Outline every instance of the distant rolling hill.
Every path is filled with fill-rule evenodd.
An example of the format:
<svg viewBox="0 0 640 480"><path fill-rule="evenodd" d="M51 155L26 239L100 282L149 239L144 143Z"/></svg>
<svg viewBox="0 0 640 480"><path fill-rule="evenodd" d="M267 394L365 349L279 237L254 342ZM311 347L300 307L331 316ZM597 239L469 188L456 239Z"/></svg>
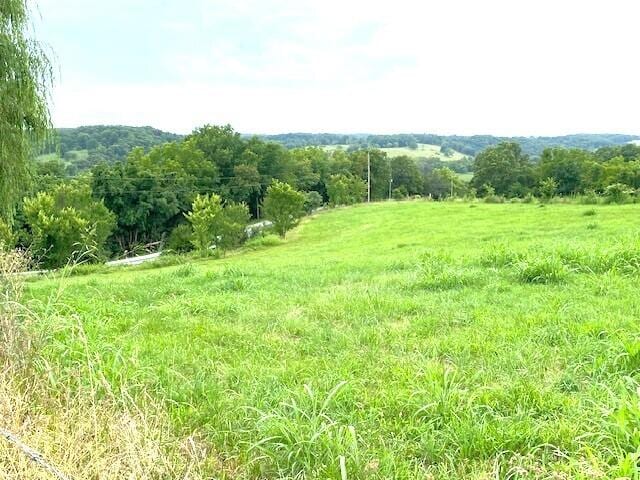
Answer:
<svg viewBox="0 0 640 480"><path fill-rule="evenodd" d="M411 148L406 146L402 147L381 147L380 149L385 152L391 157L402 156L407 156L416 159L431 159L446 162L452 162L469 159L470 157L452 149L443 149L438 145L419 143ZM329 145L322 148L331 151L341 149L348 150L350 145Z"/></svg>
<svg viewBox="0 0 640 480"><path fill-rule="evenodd" d="M279 143L288 148L311 146L320 146L328 150L341 148L346 150L369 147L382 149L392 156L407 155L420 161L449 163L459 173L467 172L471 163L471 158L487 147L503 141L517 141L522 147L523 151L535 158L547 147L579 148L593 150L603 147L620 145L632 142L640 143L640 135L606 134L582 134L551 137L499 137L487 135L463 136L454 135L446 136L430 134L394 134L390 135L315 133L286 133L274 135L261 135L263 139ZM183 136L149 127L137 127L114 125L99 125L56 129L53 139L36 159L40 162L59 159L64 162L71 174L88 169L102 161L113 162L125 158L132 149L140 146L146 150L162 143L181 140Z"/></svg>
<svg viewBox="0 0 640 480"><path fill-rule="evenodd" d="M59 159L69 166L78 171L85 170L102 161L112 162L125 158L130 151L138 146L147 149L163 143L180 140L183 136L172 133L166 132L150 127L137 127L113 125L99 125L97 126L84 126L76 128L64 128L56 129L52 140L43 150L37 161L45 161Z"/></svg>
<svg viewBox="0 0 640 480"><path fill-rule="evenodd" d="M341 145L345 148L361 148L365 147L388 148L407 148L412 149L422 144L440 147L445 151L451 150L464 155L473 156L488 147L503 141L514 141L520 144L524 152L534 157L539 156L545 148L555 147L578 148L592 150L608 146L622 145L634 141L640 141L640 135L612 134L580 134L550 137L502 137L487 135L461 136L455 135L445 136L430 134L405 134L383 135L358 134L352 135L324 133L319 134L307 133L286 133L288 134L266 135L261 138L278 142L289 148L305 146L336 146Z"/></svg>

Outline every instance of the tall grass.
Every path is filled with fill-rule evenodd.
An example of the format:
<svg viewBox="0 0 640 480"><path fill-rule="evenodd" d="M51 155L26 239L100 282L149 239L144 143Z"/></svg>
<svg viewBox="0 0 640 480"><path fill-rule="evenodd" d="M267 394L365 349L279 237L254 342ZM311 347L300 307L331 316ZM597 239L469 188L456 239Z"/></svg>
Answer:
<svg viewBox="0 0 640 480"><path fill-rule="evenodd" d="M60 298L46 301L60 286L58 279L44 278L28 284L29 307L42 315L30 329L47 332L35 366L44 373L53 364L53 390L85 395L106 406L114 418L138 407L167 433L161 451L170 465L194 465L194 472L215 478L239 480L412 479L576 479L637 478L640 357L638 329L638 205L592 206L565 204L476 204L476 209L459 202L389 202L334 210L308 220L288 239L272 249L259 245L223 259L191 261L157 270L130 269L66 280ZM202 436L195 450L181 450L182 437L195 429ZM181 478L181 472L168 470L157 478ZM589 207L597 211L596 217L582 215ZM157 439L157 427L144 434ZM597 218L598 229L584 228ZM73 473L76 461L63 466Z"/></svg>
<svg viewBox="0 0 640 480"><path fill-rule="evenodd" d="M0 318L0 427L11 432L27 445L41 453L45 459L71 478L82 479L157 479L164 478L199 479L222 467L215 464L217 457L195 436L178 437L172 428L163 404L159 399L147 393L143 386L121 384L115 389L102 375L105 368L100 358L86 350L79 356L74 368L67 370L45 360L40 354L45 339L36 337L31 325L34 314L21 304L22 277L16 274L24 270L25 258L17 253L0 253L0 283L1 287ZM47 478L46 470L26 456L19 448L0 437L0 478L22 480ZM86 346L88 341L79 322L73 334ZM49 320L53 329L57 319L53 314Z"/></svg>

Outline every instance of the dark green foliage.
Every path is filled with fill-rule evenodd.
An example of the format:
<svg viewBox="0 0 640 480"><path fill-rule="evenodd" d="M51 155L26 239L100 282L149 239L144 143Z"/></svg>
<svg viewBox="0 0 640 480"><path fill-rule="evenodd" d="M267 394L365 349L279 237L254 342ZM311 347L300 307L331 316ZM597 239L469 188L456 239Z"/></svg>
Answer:
<svg viewBox="0 0 640 480"><path fill-rule="evenodd" d="M570 149L554 148L552 149L546 149L543 153L537 170L540 178L545 179L552 179L556 184L556 188L553 194L557 193L561 195L573 194L578 192L583 188L583 184L588 181L588 175L587 168L593 164L595 160L594 155L587 151L576 149Z"/></svg>
<svg viewBox="0 0 640 480"><path fill-rule="evenodd" d="M391 166L392 184L394 188L404 188L408 195L412 195L421 194L423 189L423 181L421 173L415 160L407 156L401 156L390 159Z"/></svg>
<svg viewBox="0 0 640 480"><path fill-rule="evenodd" d="M393 189L392 194L392 198L396 200L402 200L407 198L408 197L408 193L406 188L404 185L397 188Z"/></svg>
<svg viewBox="0 0 640 480"><path fill-rule="evenodd" d="M423 193L428 196L438 199L442 199L452 196L465 196L468 192L468 186L466 182L462 181L458 175L450 169L446 167L437 168L425 174L423 182Z"/></svg>
<svg viewBox="0 0 640 480"><path fill-rule="evenodd" d="M304 206L306 213L310 213L319 208L324 204L322 196L319 192L315 191L305 192L305 201Z"/></svg>
<svg viewBox="0 0 640 480"><path fill-rule="evenodd" d="M118 162L113 165L100 164L92 170L92 185L94 197L104 200L106 206L116 214L118 222L114 239L121 249L130 249L137 244L156 241L182 221L182 214L188 211L196 195L200 192L210 192L219 184L218 171L215 165L205 159L203 153L194 146L193 142L187 141L179 143L170 143L156 147L146 154L140 149L135 149L124 162Z"/></svg>
<svg viewBox="0 0 640 480"><path fill-rule="evenodd" d="M143 148L146 152L153 147L164 143L177 141L181 139L180 135L166 132L150 127L138 127L111 125L100 125L96 126L84 126L76 128L64 128L56 129L52 140L41 153L57 153L66 161L75 166L78 171L86 170L101 162L111 163L124 159L134 148ZM87 150L87 155L81 159L77 152Z"/></svg>
<svg viewBox="0 0 640 480"><path fill-rule="evenodd" d="M514 196L523 196L534 185L534 177L533 168L527 156L523 154L519 145L515 143L502 143L493 147L489 147L477 156L474 165L474 174L471 185L479 191L486 185L492 186L497 195Z"/></svg>
<svg viewBox="0 0 640 480"><path fill-rule="evenodd" d="M173 252L184 253L191 251L193 248L192 240L193 236L193 229L189 223L182 223L175 227L171 232L167 241L166 246L167 249Z"/></svg>

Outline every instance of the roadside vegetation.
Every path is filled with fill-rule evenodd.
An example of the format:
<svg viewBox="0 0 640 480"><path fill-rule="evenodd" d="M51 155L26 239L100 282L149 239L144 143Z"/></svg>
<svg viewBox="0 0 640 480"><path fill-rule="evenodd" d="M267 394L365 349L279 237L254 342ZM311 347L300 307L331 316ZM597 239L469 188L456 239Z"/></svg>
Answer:
<svg viewBox="0 0 640 480"><path fill-rule="evenodd" d="M136 402L157 401L166 409L175 439L194 434L215 454L218 478L342 478L341 460L348 478L568 478L633 478L637 475L638 343L635 326L640 250L637 205L507 204L414 201L370 204L331 210L309 217L283 241L276 236L259 237L236 255L160 268L124 270L98 275L29 282L26 305L39 315L31 330L45 332L44 359L70 373L86 358L99 358L95 373L116 393L124 384ZM58 298L59 314L51 317L46 302L64 284ZM91 375L77 375L77 387L91 385ZM74 335L81 324L83 336Z"/></svg>

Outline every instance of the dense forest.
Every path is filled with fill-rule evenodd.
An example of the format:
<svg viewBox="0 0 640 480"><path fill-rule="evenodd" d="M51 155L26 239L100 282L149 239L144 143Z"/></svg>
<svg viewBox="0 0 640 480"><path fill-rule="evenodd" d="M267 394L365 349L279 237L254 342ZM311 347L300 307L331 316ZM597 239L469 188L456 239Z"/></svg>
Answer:
<svg viewBox="0 0 640 480"><path fill-rule="evenodd" d="M579 148L589 150L594 150L603 147L621 145L640 138L640 136L616 134L580 134L551 137L499 137L488 135L460 136L456 135L446 136L430 134L411 134L377 135L357 134L353 135L331 134L290 133L288 134L269 135L262 137L268 140L276 141L289 148L308 146L346 145L355 148L374 147L381 148L398 147L417 148L418 143L437 145L444 149L451 149L467 155L474 156L486 148L502 142L516 142L521 145L523 152L534 157L541 155L544 149L552 147Z"/></svg>

